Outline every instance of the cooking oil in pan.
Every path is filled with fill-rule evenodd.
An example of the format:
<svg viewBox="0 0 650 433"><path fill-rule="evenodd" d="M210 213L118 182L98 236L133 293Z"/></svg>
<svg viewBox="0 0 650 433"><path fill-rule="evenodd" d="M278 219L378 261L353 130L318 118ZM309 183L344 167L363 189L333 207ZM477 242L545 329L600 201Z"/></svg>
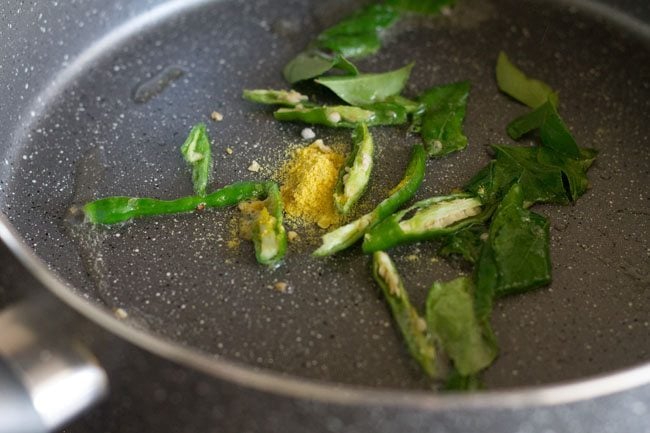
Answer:
<svg viewBox="0 0 650 433"><path fill-rule="evenodd" d="M92 149L81 158L76 166L74 192L72 204L67 213L64 222L66 231L71 238L75 240L87 274L95 286L95 297L106 305L110 305L110 301L101 295L107 292L109 284L106 278L108 271L103 257L102 246L108 235L106 231L98 230L89 225L84 223L83 204L93 199L95 191L104 179L104 172L106 167L104 150L102 145Z"/></svg>
<svg viewBox="0 0 650 433"><path fill-rule="evenodd" d="M138 85L135 89L132 96L133 101L137 103L145 103L162 92L174 81L181 77L186 72L178 66L172 65L166 67L149 79Z"/></svg>

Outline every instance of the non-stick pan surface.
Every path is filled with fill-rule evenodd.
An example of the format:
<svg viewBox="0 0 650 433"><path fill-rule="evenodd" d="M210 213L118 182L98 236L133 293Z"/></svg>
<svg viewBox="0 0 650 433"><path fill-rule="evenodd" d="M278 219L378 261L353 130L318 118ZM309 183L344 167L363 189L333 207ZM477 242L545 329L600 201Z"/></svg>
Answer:
<svg viewBox="0 0 650 433"><path fill-rule="evenodd" d="M305 144L300 137L301 126L274 122L270 111L241 100L242 88L284 88L280 68L319 32L359 6L356 1L218 1L186 10L147 29L116 37L117 45L95 51L70 77L51 88L19 129L26 131L18 142L3 142L0 206L27 242L79 295L110 309L123 308L131 325L214 356L293 375L339 383L395 388L430 388L407 354L370 276L368 259L356 248L327 260L315 260L309 254L317 244L301 226L296 228L303 240L291 247L285 263L275 271L257 266L249 243L232 248L234 210L146 219L116 227L92 229L66 217L70 206L111 194L173 198L191 193L190 177L177 149L193 123L208 122L215 150L214 188L234 181L272 177L290 149ZM649 181L650 47L647 29L606 18L568 2L501 0L464 0L447 17L405 19L389 32L380 54L358 63L364 71L383 71L416 61L407 94L414 95L432 85L467 79L473 84L465 125L470 147L461 153L428 163L426 180L417 197L445 193L461 185L489 160L486 144L506 142L505 124L526 110L497 91L493 73L497 52L503 49L530 74L544 79L560 92L561 112L581 145L598 148L600 155L589 173L592 189L572 207L536 207L552 220L553 284L547 288L497 301L492 321L501 345L501 357L484 375L489 388L535 385L580 378L641 363L650 359L648 217ZM393 255L416 304L420 305L431 282L469 272L460 262L435 261L436 243L397 248ZM414 137L403 128L374 128L373 133L379 149L372 184L362 207L372 207L402 175ZM317 136L329 143L350 143L349 132L316 128ZM278 281L287 282L293 292L281 294L271 288ZM221 123L210 122L208 115L215 110L225 115ZM263 166L259 174L246 170L254 159ZM166 86L150 87L152 81L167 80Z"/></svg>

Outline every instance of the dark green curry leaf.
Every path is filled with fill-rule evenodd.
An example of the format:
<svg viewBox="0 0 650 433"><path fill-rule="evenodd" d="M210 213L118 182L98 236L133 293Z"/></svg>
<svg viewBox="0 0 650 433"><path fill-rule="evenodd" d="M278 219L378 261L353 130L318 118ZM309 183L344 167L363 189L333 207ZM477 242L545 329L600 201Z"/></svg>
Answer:
<svg viewBox="0 0 650 433"><path fill-rule="evenodd" d="M467 138L462 131L462 126L466 111L467 100L470 89L470 83L466 81L442 86L434 87L424 92L419 99L424 109L414 115L414 129L420 131L427 151L430 156L439 157L464 148L467 144Z"/></svg>
<svg viewBox="0 0 650 433"><path fill-rule="evenodd" d="M571 201L575 201L586 192L589 186L589 182L586 173L596 157L598 152L594 149L588 148L580 148L580 159L575 159L561 158L557 153L550 151L546 148L542 148L539 153L538 159L541 163L561 167L563 179L566 191Z"/></svg>
<svg viewBox="0 0 650 433"><path fill-rule="evenodd" d="M464 228L442 240L442 245L438 251L438 254L444 257L449 257L453 255L458 255L468 262L473 264L477 262L478 260L483 242L481 238L483 235L487 235L487 228L481 224Z"/></svg>
<svg viewBox="0 0 650 433"><path fill-rule="evenodd" d="M375 3L362 8L344 20L320 33L307 49L299 54L286 65L283 72L286 80L292 84L304 80L321 76L334 67L350 74L358 74L356 68L348 59L357 59L373 54L381 48L381 32L394 24L399 18L402 11L409 11L432 14L438 12L444 6L454 2L450 0L394 0L385 4Z"/></svg>
<svg viewBox="0 0 650 433"><path fill-rule="evenodd" d="M518 67L511 63L507 56L504 52L500 52L498 58L496 68L496 77L498 86L500 90L526 105L532 108L536 108L549 101L556 107L558 104L558 95L545 83L541 81L527 77Z"/></svg>
<svg viewBox="0 0 650 433"><path fill-rule="evenodd" d="M508 124L506 129L508 134L511 138L516 140L520 138L524 135L539 128L544 122L547 115L547 107L549 103L547 102L539 106L539 107L520 116L515 119Z"/></svg>
<svg viewBox="0 0 650 433"><path fill-rule="evenodd" d="M596 157L597 150L579 147L554 107L549 101L536 109L512 122L508 128L509 133L514 139L538 128L542 145L533 147L492 146L496 153L495 159L475 176L466 186L466 190L475 193L485 202L496 204L514 182L522 185L525 207L537 203L553 203L564 204L574 201L587 191L588 185L586 173Z"/></svg>
<svg viewBox="0 0 650 433"><path fill-rule="evenodd" d="M491 331L484 333L482 324L477 318L474 305L474 286L472 280L467 277L462 277L443 283L438 282L434 283L428 295L426 305L427 324L431 333L438 338L445 351L453 361L456 369L463 376L474 374L490 365L497 354L497 348L491 336Z"/></svg>
<svg viewBox="0 0 650 433"><path fill-rule="evenodd" d="M572 159L565 156L548 147L521 147L501 145L492 146L495 152L495 159L475 176L465 187L466 190L475 194L481 198L484 203L497 203L515 182L522 187L525 206L527 207L535 203L547 203L566 204L575 200L587 190L588 184L586 173L596 155L596 151L592 149L579 149L580 159Z"/></svg>
<svg viewBox="0 0 650 433"><path fill-rule="evenodd" d="M549 203L566 204L570 201L564 186L561 167L543 164L538 158L541 148L537 147L518 147L517 146L492 146L496 153L496 162L495 173L497 181L493 186L498 188L497 197L502 197L515 182L521 186L525 202L527 207L535 203Z"/></svg>
<svg viewBox="0 0 650 433"><path fill-rule="evenodd" d="M488 326L494 298L501 295L528 290L549 283L551 276L551 266L549 252L549 223L545 217L524 209L524 196L522 188L518 185L514 185L507 194L494 214L486 241L482 243L474 274L476 289L474 296L474 306L477 319L483 326L486 338L492 341L497 341Z"/></svg>
<svg viewBox="0 0 650 433"><path fill-rule="evenodd" d="M541 142L546 149L550 149L563 156L574 159L580 159L582 156L579 147L563 121L557 112L555 107L549 102L545 103L547 114L539 130Z"/></svg>
<svg viewBox="0 0 650 433"><path fill-rule="evenodd" d="M580 150L575 140L562 120L553 104L548 101L534 110L513 120L507 127L507 131L511 138L516 139L520 138L521 136L534 130L539 129L540 137L543 145L562 155L572 158L577 159L581 157Z"/></svg>
<svg viewBox="0 0 650 433"><path fill-rule="evenodd" d="M506 195L496 211L490 226L488 242L489 246L482 253L478 266L479 272L478 277L479 285L493 286L493 295L497 296L529 290L549 283L551 279L551 266L549 248L549 223L547 218L524 208L524 190L519 184L515 184ZM481 278L487 278L487 281L480 282Z"/></svg>
<svg viewBox="0 0 650 433"><path fill-rule="evenodd" d="M410 75L413 63L404 67L393 71L381 73L375 73L361 74L354 76L332 76L322 77L314 81L327 87L343 100L351 105L366 106L378 102L382 102L388 98L394 96L399 95L403 89Z"/></svg>
<svg viewBox="0 0 650 433"><path fill-rule="evenodd" d="M399 17L399 12L392 7L382 4L372 4L361 9L349 17L322 32L316 39L315 44L319 49L326 49L348 58L360 58L374 53L379 50L381 43L379 35L380 31L386 29L396 22Z"/></svg>
<svg viewBox="0 0 650 433"><path fill-rule="evenodd" d="M508 176L507 180L501 180L496 179L497 161L493 159L486 166L481 169L463 186L463 190L470 192L479 197L483 203L493 203L497 202L497 195L500 191L500 184L509 181L514 181L514 176Z"/></svg>

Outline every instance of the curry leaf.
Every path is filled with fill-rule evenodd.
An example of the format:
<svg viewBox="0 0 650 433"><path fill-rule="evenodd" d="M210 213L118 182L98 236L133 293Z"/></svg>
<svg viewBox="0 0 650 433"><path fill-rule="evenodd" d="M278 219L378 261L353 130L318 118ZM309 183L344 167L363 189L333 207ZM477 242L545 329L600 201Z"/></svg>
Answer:
<svg viewBox="0 0 650 433"><path fill-rule="evenodd" d="M561 158L557 153L548 150L548 148L541 148L537 159L543 164L559 166L561 169L566 192L571 201L575 201L586 192L589 186L589 182L586 173L596 157L598 152L594 149L588 148L580 148L580 157L576 159Z"/></svg>
<svg viewBox="0 0 650 433"><path fill-rule="evenodd" d="M472 193L480 198L483 203L495 203L497 200L497 195L500 191L500 184L514 181L513 176L508 176L508 179L500 181L496 178L497 174L497 161L493 159L484 167L480 170L463 186L463 190Z"/></svg>
<svg viewBox="0 0 650 433"><path fill-rule="evenodd" d="M381 46L381 32L394 24L399 18L402 12L408 11L429 14L438 13L443 6L454 3L452 0L392 0L384 4L377 3L366 6L338 23L320 33L307 49L299 54L284 67L284 76L286 80L292 83L320 76L333 68L341 69L351 74L356 74L356 68L350 63L348 59L365 57L378 51Z"/></svg>
<svg viewBox="0 0 650 433"><path fill-rule="evenodd" d="M427 297L426 308L427 323L431 333L439 339L445 351L453 361L458 373L464 376L474 374L490 365L497 354L497 348L491 336L491 331L484 333L482 326L475 314L473 295L474 287L471 279L467 277L461 277L445 283L438 282L434 283Z"/></svg>
<svg viewBox="0 0 650 433"><path fill-rule="evenodd" d="M374 53L379 50L381 44L379 36L380 31L389 27L399 18L399 12L392 7L382 4L373 4L361 9L349 17L322 32L317 38L315 43L318 48L330 50L348 58L360 58Z"/></svg>
<svg viewBox="0 0 650 433"><path fill-rule="evenodd" d="M507 130L508 134L514 139L518 139L523 135L539 128L542 144L558 153L574 159L580 158L581 154L578 145L552 103L548 101L530 112L517 118L508 125Z"/></svg>
<svg viewBox="0 0 650 433"><path fill-rule="evenodd" d="M422 111L414 115L414 124L419 125L414 128L420 131L427 151L430 156L440 157L461 149L465 148L467 144L467 138L462 131L462 126L466 111L467 100L470 88L469 82L465 81L442 86L434 87L424 92L419 99L423 107Z"/></svg>
<svg viewBox="0 0 650 433"><path fill-rule="evenodd" d="M545 148L550 149L557 153L570 158L577 159L581 157L581 152L576 142L563 121L558 114L554 106L550 102L546 102L547 114L539 130L541 142Z"/></svg>
<svg viewBox="0 0 650 433"><path fill-rule="evenodd" d="M335 62L332 68L338 69L345 72L350 75L358 75L359 71L355 64L353 64L350 60L346 58L341 55L337 55L335 58Z"/></svg>
<svg viewBox="0 0 650 433"><path fill-rule="evenodd" d="M335 55L331 56L316 50L309 50L300 53L287 64L283 71L284 78L292 84L305 80L320 76L333 69L339 69L352 75L359 74L355 65L341 55Z"/></svg>
<svg viewBox="0 0 650 433"><path fill-rule="evenodd" d="M192 128L186 140L181 147L181 152L185 160L192 167L192 177L195 194L199 196L205 196L208 183L212 167L212 161L210 143L208 138L205 124L199 123Z"/></svg>
<svg viewBox="0 0 650 433"><path fill-rule="evenodd" d="M444 257L449 257L453 255L458 255L471 264L477 263L483 243L481 236L487 233L487 229L482 225L474 225L462 229L448 236L442 240L442 245L438 252L438 254Z"/></svg>
<svg viewBox="0 0 650 433"><path fill-rule="evenodd" d="M522 187L525 206L527 207L535 203L547 203L566 204L575 200L586 191L588 187L587 170L595 158L596 151L592 149L580 149L580 159L571 159L559 153L548 147L523 147L500 145L491 146L495 152L495 159L475 176L465 187L467 191L475 194L481 198L484 203L497 203L515 182Z"/></svg>
<svg viewBox="0 0 650 433"><path fill-rule="evenodd" d="M481 257L481 261L487 258L494 263L487 268L496 266L496 284L493 291L496 296L524 291L549 283L551 279L551 266L549 248L549 223L547 218L524 208L524 195L523 188L516 183L506 195L496 212L491 223L488 242L492 252L491 257ZM495 279L493 274L487 278Z"/></svg>
<svg viewBox="0 0 650 433"><path fill-rule="evenodd" d="M410 75L413 63L396 70L383 73L375 73L361 74L354 76L334 76L322 77L314 81L327 87L346 102L352 105L362 106L372 104L376 102L381 102L392 96L398 95L404 87Z"/></svg>
<svg viewBox="0 0 650 433"><path fill-rule="evenodd" d="M509 134L514 138L518 138L527 133L538 129L542 146L530 147L492 146L496 153L496 159L474 177L466 187L468 191L474 192L486 202L496 203L515 181L523 187L526 206L540 202L565 203L573 201L586 192L589 183L586 174L597 154L597 150L579 147L555 108L549 101L534 110L514 120L508 127Z"/></svg>
<svg viewBox="0 0 650 433"><path fill-rule="evenodd" d="M500 90L526 105L532 108L536 108L550 100L554 106L558 106L558 95L545 83L539 80L527 77L518 67L511 63L507 56L504 52L500 52L498 58L496 68L496 77L498 86Z"/></svg>
<svg viewBox="0 0 650 433"><path fill-rule="evenodd" d="M511 138L516 140L520 138L524 135L539 128L543 124L548 113L547 112L548 101L537 108L518 117L509 123L506 129L508 134Z"/></svg>
<svg viewBox="0 0 650 433"><path fill-rule="evenodd" d="M548 203L567 204L569 200L564 186L561 168L541 163L538 158L540 147L492 146L496 153L496 161L497 176L505 180L509 175L513 175L512 181L494 185L500 189L498 196L502 196L509 190L511 185L516 181L521 187L526 205L529 206L535 203Z"/></svg>

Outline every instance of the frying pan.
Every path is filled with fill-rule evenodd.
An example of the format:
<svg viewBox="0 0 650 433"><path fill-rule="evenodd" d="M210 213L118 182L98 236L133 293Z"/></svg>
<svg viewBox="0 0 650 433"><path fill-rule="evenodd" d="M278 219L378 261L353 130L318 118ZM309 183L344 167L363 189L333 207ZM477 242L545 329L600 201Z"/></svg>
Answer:
<svg viewBox="0 0 650 433"><path fill-rule="evenodd" d="M465 182L489 160L486 144L508 142L503 127L524 109L497 92L492 74L497 52L504 49L522 68L560 90L561 111L580 144L597 148L601 152L589 175L592 189L572 207L536 207L552 220L553 283L547 288L497 301L492 321L502 348L499 360L483 375L487 391L474 395L437 395L410 360L370 276L368 260L356 247L328 260L311 259L314 231L298 226L301 237L279 269L266 269L256 265L250 244L230 248L235 210L146 219L111 228L90 228L69 217L70 206L108 195L178 197L192 193L190 178L177 150L191 125L219 110L225 120L208 124L216 152L213 188L238 180L271 178L291 148L305 144L300 137L302 126L275 122L270 112L240 99L242 88L282 88L281 67L319 31L357 8L360 3L337 1L197 1L104 5L100 2L24 7L17 2L5 4L8 42L3 49L2 130L5 139L0 147L0 198L2 237L48 290L101 327L79 337L107 357L96 341L110 341L147 359L181 364L172 368L204 385L211 402L196 402L197 388L174 389L203 414L206 425L178 409L173 415L209 430L217 407L223 431L453 431L479 430L483 422L515 431L539 407L548 405L530 425L567 429L570 422L557 414L571 403L577 417L591 415L592 432L614 427L593 414L617 406L603 396L649 383L648 266L648 121L650 94L650 12L645 1L622 5L632 16L600 3L577 1L462 0L450 16L405 19L387 33L384 47L377 55L358 63L363 71L382 71L417 62L406 93L412 96L430 86L468 78L473 83L465 126L470 145L461 153L428 163L426 178L417 198L445 193ZM416 305L422 305L429 284L469 272L460 262L435 261L436 243L397 248L393 253ZM374 128L373 133L379 149L373 179L361 209L372 207L401 176L414 138L401 128ZM647 419L648 390L625 393L625 410L616 413L638 431ZM349 143L349 132L315 128L317 136L331 143ZM292 293L278 293L271 288L278 281L288 282ZM258 408L259 422L252 422L242 407ZM254 159L263 167L258 174L246 169Z"/></svg>

